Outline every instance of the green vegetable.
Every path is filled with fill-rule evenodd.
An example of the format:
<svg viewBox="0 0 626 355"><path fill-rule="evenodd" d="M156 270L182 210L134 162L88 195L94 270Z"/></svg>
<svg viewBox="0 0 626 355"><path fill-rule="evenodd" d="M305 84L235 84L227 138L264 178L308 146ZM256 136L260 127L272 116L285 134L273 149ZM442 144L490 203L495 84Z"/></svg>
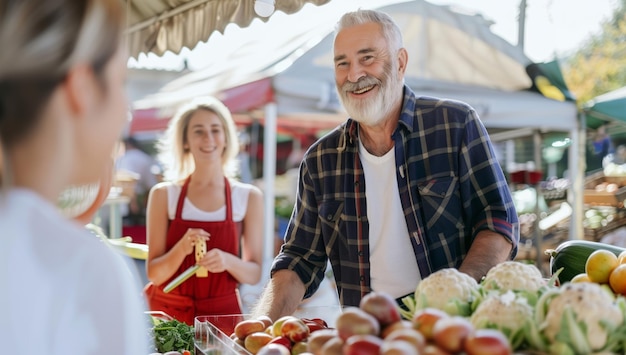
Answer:
<svg viewBox="0 0 626 355"><path fill-rule="evenodd" d="M551 269L553 273L562 268L564 268L558 277L560 284L570 281L574 276L581 273L585 273L585 264L589 255L596 250L601 249L606 249L618 255L625 249L612 245L584 240L570 240L561 244L554 250L547 250L545 253L551 257L550 263Z"/></svg>
<svg viewBox="0 0 626 355"><path fill-rule="evenodd" d="M154 325L152 330L152 334L156 351L161 353L165 353L169 351L176 351L181 352L185 350L192 352L194 351L194 327L176 320L166 321L153 319Z"/></svg>

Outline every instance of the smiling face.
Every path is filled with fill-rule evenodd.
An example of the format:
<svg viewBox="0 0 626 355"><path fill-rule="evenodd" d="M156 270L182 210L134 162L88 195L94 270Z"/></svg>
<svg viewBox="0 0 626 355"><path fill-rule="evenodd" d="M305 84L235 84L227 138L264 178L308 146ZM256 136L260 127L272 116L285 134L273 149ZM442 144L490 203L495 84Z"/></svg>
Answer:
<svg viewBox="0 0 626 355"><path fill-rule="evenodd" d="M402 75L404 66L403 61L405 51L401 49L398 53L390 53L390 47L382 33L381 25L371 22L344 28L338 33L335 39L334 48L335 78L338 91L345 108L352 118L366 125L375 125L383 120L401 104L401 96L403 85Z"/></svg>
<svg viewBox="0 0 626 355"><path fill-rule="evenodd" d="M203 109L198 109L190 118L186 134L186 138L185 149L189 151L193 156L196 162L203 161L217 161L221 164L224 151L226 147L226 135L223 124L218 115L214 112Z"/></svg>

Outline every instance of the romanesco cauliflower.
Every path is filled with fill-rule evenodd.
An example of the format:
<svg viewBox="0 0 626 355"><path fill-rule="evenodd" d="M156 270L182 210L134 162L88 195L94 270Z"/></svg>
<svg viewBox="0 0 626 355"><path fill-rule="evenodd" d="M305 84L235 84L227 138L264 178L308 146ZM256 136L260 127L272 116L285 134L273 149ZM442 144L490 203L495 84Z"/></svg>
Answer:
<svg viewBox="0 0 626 355"><path fill-rule="evenodd" d="M441 309L452 315L470 316L470 306L478 291L478 283L472 277L453 268L446 268L437 271L422 280L418 285L415 292L416 309L421 309L429 307Z"/></svg>

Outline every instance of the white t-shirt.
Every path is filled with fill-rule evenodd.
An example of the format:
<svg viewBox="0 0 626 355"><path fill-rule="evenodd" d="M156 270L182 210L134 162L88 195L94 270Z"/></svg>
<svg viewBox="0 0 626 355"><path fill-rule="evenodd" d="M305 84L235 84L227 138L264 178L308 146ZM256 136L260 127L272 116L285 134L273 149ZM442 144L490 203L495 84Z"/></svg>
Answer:
<svg viewBox="0 0 626 355"><path fill-rule="evenodd" d="M52 204L29 190L15 189L0 197L0 312L0 343L12 354L30 355L35 354L60 355L74 354L133 355L149 353L149 323L137 273L126 260L81 226L65 219Z"/></svg>
<svg viewBox="0 0 626 355"><path fill-rule="evenodd" d="M372 290L385 292L396 298L415 292L416 287L421 279L401 204L395 170L395 155L394 148L381 157L370 154L359 140L359 153L365 176L366 188L367 213L369 224L370 269L371 283Z"/></svg>
<svg viewBox="0 0 626 355"><path fill-rule="evenodd" d="M234 222L239 222L244 219L247 210L249 193L255 186L234 180L229 180L231 188L232 214ZM186 220L205 221L223 221L226 217L226 207L225 205L214 211L205 211L197 208L186 196L183 203L182 218ZM182 187L181 185L169 182L167 183L168 205L168 216L170 220L174 219L178 201Z"/></svg>

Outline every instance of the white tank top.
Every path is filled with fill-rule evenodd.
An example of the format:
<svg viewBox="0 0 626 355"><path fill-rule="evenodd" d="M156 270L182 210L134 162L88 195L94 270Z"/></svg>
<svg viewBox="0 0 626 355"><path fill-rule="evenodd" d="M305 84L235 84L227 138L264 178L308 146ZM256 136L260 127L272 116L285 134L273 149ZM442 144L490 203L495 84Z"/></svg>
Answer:
<svg viewBox="0 0 626 355"><path fill-rule="evenodd" d="M248 198L250 191L254 185L245 184L235 180L229 180L231 187L231 194L233 219L236 223L242 221L245 216L247 210ZM223 221L226 217L226 207L225 205L214 211L205 211L197 208L186 196L183 203L182 218L186 220L205 221ZM174 183L167 184L168 206L168 216L170 220L174 219L179 198L182 186Z"/></svg>
<svg viewBox="0 0 626 355"><path fill-rule="evenodd" d="M395 170L395 161L394 148L379 158L367 152L359 139L359 153L365 177L366 186L367 214L369 222L369 237L371 286L373 290L386 292L396 298L415 292L417 285L421 279L401 204Z"/></svg>

